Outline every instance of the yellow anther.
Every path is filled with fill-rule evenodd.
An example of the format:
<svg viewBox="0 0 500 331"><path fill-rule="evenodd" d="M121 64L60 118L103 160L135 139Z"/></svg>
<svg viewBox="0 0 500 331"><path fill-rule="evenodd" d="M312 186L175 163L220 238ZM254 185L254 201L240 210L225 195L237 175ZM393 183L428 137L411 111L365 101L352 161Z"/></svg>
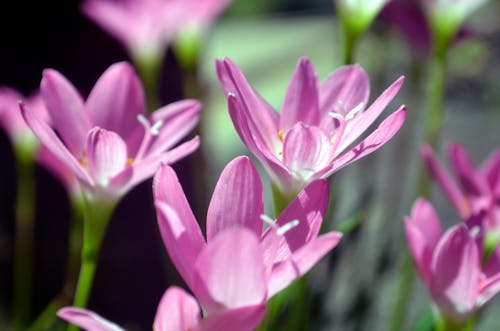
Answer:
<svg viewBox="0 0 500 331"><path fill-rule="evenodd" d="M279 130L278 133L279 138L282 143L284 140L284 134L282 130Z"/></svg>
<svg viewBox="0 0 500 331"><path fill-rule="evenodd" d="M131 166L135 161L135 159L133 158L127 158L126 164L127 166Z"/></svg>

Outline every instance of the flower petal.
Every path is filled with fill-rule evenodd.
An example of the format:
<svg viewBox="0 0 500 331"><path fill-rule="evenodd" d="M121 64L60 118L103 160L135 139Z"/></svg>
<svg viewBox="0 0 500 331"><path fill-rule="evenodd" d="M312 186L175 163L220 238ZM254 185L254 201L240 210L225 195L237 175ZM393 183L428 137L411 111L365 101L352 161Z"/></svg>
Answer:
<svg viewBox="0 0 500 331"><path fill-rule="evenodd" d="M195 127L199 120L201 105L197 100L182 100L163 107L153 113L151 117L153 124L159 121L163 123L160 128L159 132L149 150L148 153L153 154L165 151L173 146L183 138Z"/></svg>
<svg viewBox="0 0 500 331"><path fill-rule="evenodd" d="M337 245L341 238L341 233L337 232L330 232L311 241L294 252L289 259L280 263L273 269L268 282L268 292L267 299L269 299L292 283L292 282L306 273L322 258Z"/></svg>
<svg viewBox="0 0 500 331"><path fill-rule="evenodd" d="M53 126L66 145L75 156L80 157L85 145L86 135L92 126L85 112L82 98L70 82L57 71L50 69L44 70L40 88L43 99L45 103Z"/></svg>
<svg viewBox="0 0 500 331"><path fill-rule="evenodd" d="M200 308L196 300L190 295L182 289L173 285L167 289L162 298L158 306L153 327L154 331L172 331L199 330L199 324L201 319Z"/></svg>
<svg viewBox="0 0 500 331"><path fill-rule="evenodd" d="M468 230L462 225L457 225L446 232L437 246L432 259L432 278L430 290L432 297L441 310L446 315L458 321L463 320L476 308L476 299L479 294L480 262L475 241L470 235Z"/></svg>
<svg viewBox="0 0 500 331"><path fill-rule="evenodd" d="M194 265L197 258L205 243L198 225L194 220L184 219L175 209L161 201L156 200L155 203L159 227L164 244L172 262L181 276L189 287L194 291L194 285L193 281L194 273Z"/></svg>
<svg viewBox="0 0 500 331"><path fill-rule="evenodd" d="M333 120L327 115L331 112L339 113L344 116L351 110L359 106L360 104L367 105L370 91L369 78L363 68L357 65L348 65L340 68L331 74L320 86L320 106L322 117L321 126L327 133L332 132Z"/></svg>
<svg viewBox="0 0 500 331"><path fill-rule="evenodd" d="M302 122L306 124L315 126L319 125L320 115L319 109L318 80L317 75L311 62L305 57L300 58L289 85L286 93L280 118L279 127L285 133L294 126L297 122Z"/></svg>
<svg viewBox="0 0 500 331"><path fill-rule="evenodd" d="M404 77L401 77L397 80L378 97L370 107L363 112L353 118L352 120L348 121L346 129L338 148L337 154L342 152L367 130L370 125L375 121L399 91L404 81ZM399 111L403 108L402 106Z"/></svg>
<svg viewBox="0 0 500 331"><path fill-rule="evenodd" d="M216 61L216 71L220 82L224 90L226 95L234 95L241 100L242 108L240 110L246 112L248 119L252 123L249 127L254 135L270 148L274 150L280 143L278 133L278 126L279 116L273 108L254 91L239 68L227 57L222 61Z"/></svg>
<svg viewBox="0 0 500 331"><path fill-rule="evenodd" d="M244 228L231 228L219 233L215 238L214 237L200 254L196 262L195 286L193 290L208 315L223 310L264 304L266 297L266 283L261 246L255 234Z"/></svg>
<svg viewBox="0 0 500 331"><path fill-rule="evenodd" d="M127 147L125 143L118 134L96 127L87 134L86 147L85 149L90 170L95 180L101 185L105 187L109 184L110 179L122 171L126 167L127 161Z"/></svg>
<svg viewBox="0 0 500 331"><path fill-rule="evenodd" d="M500 150L496 150L489 156L483 164L481 168L481 172L486 176L489 186L493 189L493 193L500 195Z"/></svg>
<svg viewBox="0 0 500 331"><path fill-rule="evenodd" d="M280 142L277 150L272 150L263 144L263 142L255 137L252 131L249 127L251 124L246 116L246 114L242 109L241 101L236 96L230 95L228 97L228 106L230 115L234 125L240 137L247 147L262 163L271 177L271 181L279 186L283 192L288 192L292 189L293 182L291 174L288 169L286 169L274 153L278 154L282 147Z"/></svg>
<svg viewBox="0 0 500 331"><path fill-rule="evenodd" d="M276 221L276 226L281 227L290 222L297 220L298 224L283 235L279 236L274 235L275 229L268 228L262 237L262 243L264 251L264 260L267 266L289 259L291 254L309 242L317 237L328 206L330 196L328 180L316 180L306 186L278 217ZM279 242L275 242L278 238Z"/></svg>
<svg viewBox="0 0 500 331"><path fill-rule="evenodd" d="M94 182L85 169L81 165L77 159L71 153L51 128L30 110L25 108L24 104L20 104L21 112L25 121L45 147L56 156L59 160L65 164L83 181L89 186L93 186Z"/></svg>
<svg viewBox="0 0 500 331"><path fill-rule="evenodd" d="M241 308L223 310L214 314L209 315L201 321L202 329L204 331L218 331L227 330L250 331L255 329L260 323L265 313L265 304L259 304L261 305L248 306Z"/></svg>
<svg viewBox="0 0 500 331"><path fill-rule="evenodd" d="M132 66L126 62L120 62L112 65L103 73L94 86L87 99L85 106L88 115L94 126L98 126L107 130L116 132L117 134L126 139L138 124L137 115L144 113L145 107L144 95L141 83Z"/></svg>
<svg viewBox="0 0 500 331"><path fill-rule="evenodd" d="M476 172L474 163L464 148L456 142L448 144L448 154L450 162L466 194L472 197L478 197L489 192L486 182L481 178L480 178Z"/></svg>
<svg viewBox="0 0 500 331"><path fill-rule="evenodd" d="M438 217L432 205L426 200L420 198L413 204L411 215L406 218L405 225L406 235L410 251L421 275L425 283L430 287L431 277L431 264L433 252L441 237L442 233L440 222Z"/></svg>
<svg viewBox="0 0 500 331"><path fill-rule="evenodd" d="M331 168L325 171L324 177L363 157L368 155L375 151L386 143L401 129L406 117L406 108L403 106L384 120L377 129L373 132L364 140L356 146L337 158L334 162Z"/></svg>
<svg viewBox="0 0 500 331"><path fill-rule="evenodd" d="M421 148L421 155L428 170L432 177L434 178L446 195L451 201L462 218L467 218L472 212L471 207L468 201L445 170L442 167L439 161L438 161L429 145L426 145Z"/></svg>
<svg viewBox="0 0 500 331"><path fill-rule="evenodd" d="M109 186L122 191L123 193L127 192L138 184L152 176L159 168L161 164L172 164L196 150L199 146L199 137L194 137L194 138L186 142L167 152L150 156L135 163L125 169L111 180Z"/></svg>
<svg viewBox="0 0 500 331"><path fill-rule="evenodd" d="M113 323L103 318L97 314L89 310L72 307L66 307L58 310L57 315L62 319L68 322L84 329L87 331L125 331L124 329Z"/></svg>
<svg viewBox="0 0 500 331"><path fill-rule="evenodd" d="M255 167L248 157L241 156L234 159L224 169L217 183L208 209L207 220L207 241L209 242L223 230L236 226L242 226L252 231L259 238L262 232L262 223L260 216L264 213L263 190L259 175Z"/></svg>
<svg viewBox="0 0 500 331"><path fill-rule="evenodd" d="M317 177L316 172L329 165L332 159L334 150L334 146L328 137L324 134L322 130L317 127L312 127L306 126L301 123L298 123L286 134L283 145L283 163L293 174L298 182L305 183Z"/></svg>

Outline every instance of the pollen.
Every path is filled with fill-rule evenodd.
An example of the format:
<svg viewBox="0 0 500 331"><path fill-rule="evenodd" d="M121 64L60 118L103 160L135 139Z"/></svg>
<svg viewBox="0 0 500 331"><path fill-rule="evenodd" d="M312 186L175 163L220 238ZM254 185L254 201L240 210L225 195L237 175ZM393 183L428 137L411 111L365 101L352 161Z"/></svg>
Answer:
<svg viewBox="0 0 500 331"><path fill-rule="evenodd" d="M283 130L279 130L278 133L279 138L281 142L284 142L284 134ZM281 152L280 154L282 154Z"/></svg>
<svg viewBox="0 0 500 331"><path fill-rule="evenodd" d="M126 164L127 166L131 166L135 161L135 159L133 158L127 158Z"/></svg>

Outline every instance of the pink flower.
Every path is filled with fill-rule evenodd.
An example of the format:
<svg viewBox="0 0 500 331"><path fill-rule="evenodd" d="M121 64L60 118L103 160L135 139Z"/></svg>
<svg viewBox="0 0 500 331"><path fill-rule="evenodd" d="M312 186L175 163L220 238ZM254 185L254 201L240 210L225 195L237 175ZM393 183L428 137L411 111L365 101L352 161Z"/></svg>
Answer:
<svg viewBox="0 0 500 331"><path fill-rule="evenodd" d="M197 148L199 141L196 137L175 148L170 149L191 130L198 120L200 106L198 102L193 100L180 101L166 106L154 112L149 119L144 116L144 97L140 82L130 65L126 63L118 63L113 65L101 76L85 103L72 84L56 71L49 69L45 70L41 84L41 93L50 117L50 123L39 116L26 105L21 105L21 110L25 120L44 146L69 168L76 175L83 186L92 196L105 200L112 200L124 194L138 183L153 175L162 162L172 163L185 156Z"/></svg>
<svg viewBox="0 0 500 331"><path fill-rule="evenodd" d="M482 306L494 296L500 289L500 248L496 249L491 256L482 267L481 263L483 250L482 243L483 235L480 224L483 220L484 214L479 214L469 219L466 224L456 225L443 234L441 228L439 219L431 204L425 200L419 199L414 204L411 215L405 220L406 234L409 247L420 274L429 291L434 302L445 317L459 323L463 322L476 310Z"/></svg>
<svg viewBox="0 0 500 331"><path fill-rule="evenodd" d="M154 325L154 331L202 331L200 323L201 319L200 309L195 299L179 287L169 287L163 296L158 307ZM88 331L123 331L124 329L115 324L88 310L72 307L64 307L57 312L59 317Z"/></svg>
<svg viewBox="0 0 500 331"><path fill-rule="evenodd" d="M265 312L266 286L264 264L261 246L256 236L246 228L231 228L220 233L212 242L208 244L197 259L195 267L195 284L199 285L196 289L204 308L204 318L201 317L199 305L195 299L181 289L173 287L169 288L164 295L158 307L154 324L154 331L202 331L228 331L232 330L245 331L251 331L259 324ZM87 310L75 308L64 308L57 313L60 317L89 331L111 331L124 330L116 325Z"/></svg>
<svg viewBox="0 0 500 331"><path fill-rule="evenodd" d="M283 193L289 196L293 196L308 183L319 178L325 178L345 166L375 151L393 137L401 127L405 119L406 110L403 106L384 120L376 130L354 147L350 147L377 118L397 93L403 82L403 78L397 79L369 108L365 109L369 95L369 82L365 71L359 66L344 66L332 74L321 84L311 63L306 57L300 59L287 91L281 113L277 112L252 89L241 71L229 58L216 62L216 68L219 79L228 99L229 112L236 130L245 144L263 164L270 176L273 183Z"/></svg>
<svg viewBox="0 0 500 331"><path fill-rule="evenodd" d="M280 215L276 221L267 220L271 225L264 231L261 217L264 212L262 184L255 168L247 157L238 157L229 163L224 170L217 184L209 206L207 218L207 240L205 240L191 210L175 173L169 166L163 166L155 176L153 187L159 224L163 240L172 261L178 271L209 315L223 309L260 305L290 284L313 267L319 259L336 246L341 237L339 233L333 232L317 237L329 199L328 184L326 180L315 181L305 188ZM215 253L217 245L228 245L225 250L239 250L237 241L255 241L258 245L253 248L253 258L240 259L230 258L229 252L220 255ZM239 271L242 278L247 279L238 287L236 280L228 281L225 274ZM258 283L251 282L250 278L259 278ZM230 242L234 240L235 247L231 249ZM207 256L214 256L209 264ZM225 293L233 291L232 295Z"/></svg>
<svg viewBox="0 0 500 331"><path fill-rule="evenodd" d="M39 145L39 141L27 125L23 118L19 109L19 102L23 102L42 119L48 121L49 115L39 92L27 98L26 98L13 89L6 87L0 87L0 124L4 127L12 141L18 148L22 148L25 152L29 151L33 153L32 157L57 178L59 179L73 197L78 197L80 192L77 180L74 174L63 163L44 147Z"/></svg>
<svg viewBox="0 0 500 331"><path fill-rule="evenodd" d="M486 211L487 219L487 227L489 230L500 231L500 150L497 150L491 154L481 166L477 168L464 148L455 142L448 145L448 159L458 183L458 185L444 169L429 146L422 147L421 153L430 174L438 184L452 203L462 219L466 219L482 210Z"/></svg>
<svg viewBox="0 0 500 331"><path fill-rule="evenodd" d="M0 87L0 125L5 129L13 143L18 144L26 144L34 149L38 144L37 139L26 124L19 110L19 102L22 100L42 118L47 119L48 115L47 111L39 94L37 93L27 98L23 96L15 90L8 87Z"/></svg>
<svg viewBox="0 0 500 331"><path fill-rule="evenodd" d="M202 27L210 24L229 4L231 0L123 0L119 1L105 0L85 0L82 6L82 12L102 28L121 42L128 49L131 54L144 56L160 54L177 34L183 29L195 25Z"/></svg>

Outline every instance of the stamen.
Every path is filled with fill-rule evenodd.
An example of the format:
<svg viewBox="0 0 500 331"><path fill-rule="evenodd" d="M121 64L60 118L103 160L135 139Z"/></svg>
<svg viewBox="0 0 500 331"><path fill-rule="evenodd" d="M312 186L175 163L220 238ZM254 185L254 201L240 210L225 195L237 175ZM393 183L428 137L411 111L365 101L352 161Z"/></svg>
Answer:
<svg viewBox="0 0 500 331"><path fill-rule="evenodd" d="M160 120L151 125L148 119L142 114L137 114L137 120L144 126L145 130L144 136L138 151L135 158L136 160L140 160L147 150L151 141L151 137L159 135L159 131L163 124L163 120Z"/></svg>
<svg viewBox="0 0 500 331"><path fill-rule="evenodd" d="M360 102L359 104L350 111L349 112L346 116L346 120L350 120L359 112L364 108L364 102Z"/></svg>
<svg viewBox="0 0 500 331"><path fill-rule="evenodd" d="M277 229L277 234L281 236L285 234L287 232L299 225L299 220L294 220L285 224Z"/></svg>
<svg viewBox="0 0 500 331"><path fill-rule="evenodd" d="M342 120L344 119L344 116L342 114L335 112L329 112L328 115L335 119Z"/></svg>
<svg viewBox="0 0 500 331"><path fill-rule="evenodd" d="M148 130L150 129L150 124L148 119L142 114L138 114L137 116L137 120Z"/></svg>
<svg viewBox="0 0 500 331"><path fill-rule="evenodd" d="M271 227L275 230L278 236L282 236L289 231L299 225L299 220L293 220L279 227L276 223L277 221L264 214L260 215L262 221Z"/></svg>
<svg viewBox="0 0 500 331"><path fill-rule="evenodd" d="M155 136L159 135L159 131L160 129L163 125L163 120L158 120L160 121L155 122L151 128L150 131L153 136Z"/></svg>
<svg viewBox="0 0 500 331"><path fill-rule="evenodd" d="M130 166L131 165L135 162L135 159L133 158L127 158L126 165Z"/></svg>
<svg viewBox="0 0 500 331"><path fill-rule="evenodd" d="M278 133L279 138L282 143L284 142L284 132L281 130L279 130Z"/></svg>

